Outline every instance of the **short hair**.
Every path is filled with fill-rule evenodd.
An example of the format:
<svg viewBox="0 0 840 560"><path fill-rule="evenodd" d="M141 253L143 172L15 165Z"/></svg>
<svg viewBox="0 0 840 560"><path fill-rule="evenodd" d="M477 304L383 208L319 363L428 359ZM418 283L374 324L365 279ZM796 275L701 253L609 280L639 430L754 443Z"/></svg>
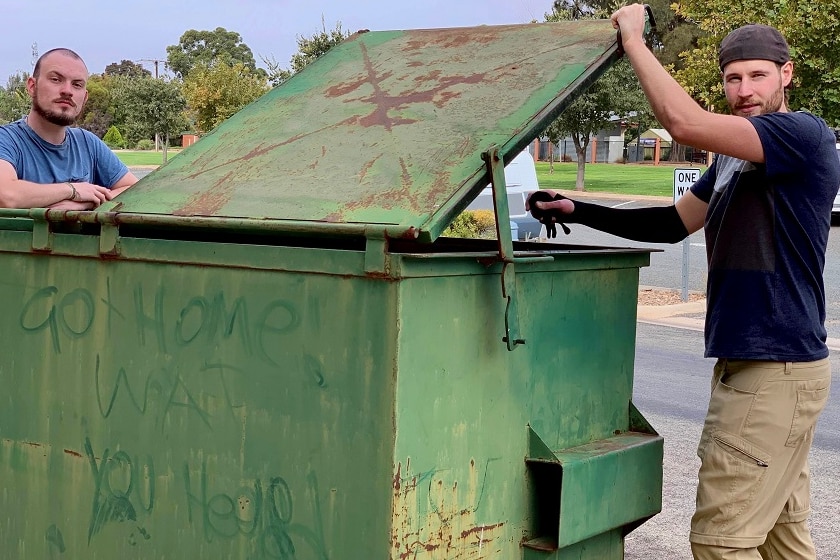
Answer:
<svg viewBox="0 0 840 560"><path fill-rule="evenodd" d="M65 48L59 47L50 50L41 55L36 62L34 67L32 77L37 78L40 73L40 66L43 59L48 56L54 53L60 53L80 61L85 64L83 58L75 52L69 48Z"/></svg>

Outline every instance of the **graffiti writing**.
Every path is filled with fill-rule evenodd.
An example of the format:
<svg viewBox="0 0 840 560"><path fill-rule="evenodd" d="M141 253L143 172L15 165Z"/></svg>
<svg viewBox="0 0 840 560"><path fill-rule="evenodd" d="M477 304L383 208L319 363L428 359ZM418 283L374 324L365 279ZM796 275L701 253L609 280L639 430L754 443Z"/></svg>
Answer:
<svg viewBox="0 0 840 560"><path fill-rule="evenodd" d="M197 415L208 428L212 429L212 413L194 396L195 392L190 386L184 373L174 366L157 368L153 367L138 376L131 376L125 367L119 367L114 375L108 376L101 372L101 359L97 353L94 369L94 378L98 408L103 418L109 418L113 412L119 395L124 394L123 402L138 413L144 416L157 410L157 423L162 430L168 417L174 409ZM233 401L226 376L230 373L243 373L239 368L219 363L204 363L198 367L196 373L200 375L201 390L206 393L212 391L212 379L216 380L225 410L229 411L231 418L236 419L236 411L244 405ZM105 385L110 378L110 385Z"/></svg>
<svg viewBox="0 0 840 560"><path fill-rule="evenodd" d="M312 500L313 528L294 521L293 495L287 482L282 477L271 477L265 487L263 481L256 479L249 485L240 487L230 493L222 492L213 493L208 486L207 461L203 460L195 487L189 464L184 466L184 479L189 523L198 523L208 544L217 538L225 539L246 538L251 541L252 552L256 557L270 559L295 560L303 547L309 550L309 557L328 560L324 539L316 474L310 473L307 478L308 493Z"/></svg>
<svg viewBox="0 0 840 560"><path fill-rule="evenodd" d="M110 455L110 450L106 448L102 454L101 459L97 462L90 439L85 437L85 449L94 481L94 493L88 533L88 542L110 522L138 521L138 511L149 515L154 508L155 490L155 480L154 463L151 456L132 459L129 454L122 450Z"/></svg>
<svg viewBox="0 0 840 560"><path fill-rule="evenodd" d="M142 285L135 286L130 310L125 309L126 304L115 301L111 293L110 279L106 279L105 297L97 301L91 291L85 288L78 288L63 293L55 286L48 286L38 290L24 302L19 318L21 329L31 333L47 332L54 352L61 353L64 339L81 338L92 331L97 320L104 316L109 334L117 331L118 325L128 323L133 324L137 341L141 347L153 346L157 352L164 354L176 347L184 347L195 344L207 345L229 340L237 341L249 356L256 349L265 358L273 362L272 351L279 337L293 332L300 326L301 318L295 306L286 300L274 300L257 309L255 322L251 322L249 304L243 296L229 302L222 291L213 294L188 297L184 303L168 301L164 286L159 286L151 296L145 292Z"/></svg>

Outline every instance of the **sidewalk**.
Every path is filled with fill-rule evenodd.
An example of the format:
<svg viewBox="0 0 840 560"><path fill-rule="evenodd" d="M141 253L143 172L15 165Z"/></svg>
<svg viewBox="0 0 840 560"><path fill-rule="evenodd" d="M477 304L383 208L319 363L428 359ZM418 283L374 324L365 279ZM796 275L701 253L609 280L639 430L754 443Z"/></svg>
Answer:
<svg viewBox="0 0 840 560"><path fill-rule="evenodd" d="M638 305L637 310L637 322L703 332L705 319L706 305L706 299L698 301L669 305ZM826 341L829 350L833 352L840 351L840 338L834 338L828 337Z"/></svg>
<svg viewBox="0 0 840 560"><path fill-rule="evenodd" d="M702 332L704 328L706 305L706 299L697 301L668 305L638 305L637 310L637 321L646 323L680 328Z"/></svg>

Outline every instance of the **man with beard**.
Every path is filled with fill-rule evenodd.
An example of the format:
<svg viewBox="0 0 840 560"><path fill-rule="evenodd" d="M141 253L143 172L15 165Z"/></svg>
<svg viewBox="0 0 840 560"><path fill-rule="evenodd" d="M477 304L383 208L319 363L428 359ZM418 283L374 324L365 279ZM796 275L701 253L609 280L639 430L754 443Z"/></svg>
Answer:
<svg viewBox="0 0 840 560"><path fill-rule="evenodd" d="M0 128L0 207L13 208L47 207L71 210L87 210L95 208L135 183L137 179L101 140L89 131L72 126L81 112L88 95L86 88L88 73L86 66L77 53L65 48L49 50L39 58L27 83L27 90L32 100L32 106L28 116Z"/></svg>
<svg viewBox="0 0 840 560"><path fill-rule="evenodd" d="M708 258L707 309L705 329L706 357L716 357L710 403L698 449L701 462L694 515L689 538L695 560L815 559L815 551L807 524L810 506L808 455L818 417L827 401L831 377L826 341L823 272L833 199L840 183L840 171L833 132L814 114L788 111L785 89L791 84L793 68L786 41L775 28L751 24L732 31L719 46L719 64L731 116L704 111L661 66L643 41L644 7L637 4L618 9L611 19L657 118L677 142L719 154L708 170L677 203L670 206L620 210L569 200L551 191L528 201L533 214L549 226L556 222L579 223L632 240L675 243L704 226Z"/></svg>

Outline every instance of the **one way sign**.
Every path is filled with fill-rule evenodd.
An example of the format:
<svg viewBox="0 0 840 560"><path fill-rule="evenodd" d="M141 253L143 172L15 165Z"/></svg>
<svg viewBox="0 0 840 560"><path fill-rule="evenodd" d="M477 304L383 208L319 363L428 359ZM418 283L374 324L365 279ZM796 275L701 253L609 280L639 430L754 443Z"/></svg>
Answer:
<svg viewBox="0 0 840 560"><path fill-rule="evenodd" d="M700 169L696 168L674 168L674 184L673 199L675 204L700 177Z"/></svg>

